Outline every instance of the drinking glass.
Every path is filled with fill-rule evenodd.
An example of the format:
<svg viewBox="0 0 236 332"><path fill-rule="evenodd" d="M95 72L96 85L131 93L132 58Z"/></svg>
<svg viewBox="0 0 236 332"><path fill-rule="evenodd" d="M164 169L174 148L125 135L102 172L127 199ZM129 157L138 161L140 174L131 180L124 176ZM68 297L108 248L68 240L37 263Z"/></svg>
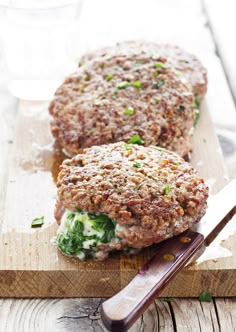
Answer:
<svg viewBox="0 0 236 332"><path fill-rule="evenodd" d="M79 18L81 11L83 0L36 0L20 1L16 1L0 2L0 22L1 50L3 55L4 67L7 73L8 87L12 94L20 98L30 100L46 100L51 98L57 87L65 76L76 68L79 51Z"/></svg>

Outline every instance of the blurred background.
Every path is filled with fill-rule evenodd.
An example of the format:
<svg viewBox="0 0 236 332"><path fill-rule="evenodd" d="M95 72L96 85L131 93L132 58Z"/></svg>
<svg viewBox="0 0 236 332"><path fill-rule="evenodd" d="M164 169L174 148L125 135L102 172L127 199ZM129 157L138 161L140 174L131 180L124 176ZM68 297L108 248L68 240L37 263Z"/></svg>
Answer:
<svg viewBox="0 0 236 332"><path fill-rule="evenodd" d="M48 99L53 93L58 83L63 77L76 68L80 56L87 51L103 45L110 45L117 41L135 39L143 39L169 43L174 43L184 47L204 60L208 54L217 51L212 34L218 29L217 34L223 33L222 48L224 48L229 34L232 30L230 25L233 21L233 12L220 1L202 0L121 0L117 1L105 0L20 0L0 0L0 28L1 76L5 78L12 93L19 97L27 99ZM221 29L217 26L212 30L209 13L214 16L213 20L219 13ZM233 60L232 64L236 72Z"/></svg>

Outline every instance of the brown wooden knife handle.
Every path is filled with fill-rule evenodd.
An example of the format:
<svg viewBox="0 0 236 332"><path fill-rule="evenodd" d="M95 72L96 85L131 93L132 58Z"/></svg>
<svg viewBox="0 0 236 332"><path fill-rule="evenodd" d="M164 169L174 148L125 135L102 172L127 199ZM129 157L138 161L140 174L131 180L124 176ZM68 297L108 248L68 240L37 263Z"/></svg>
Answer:
<svg viewBox="0 0 236 332"><path fill-rule="evenodd" d="M104 324L109 331L116 332L122 332L127 330L139 317L154 300L157 296L174 276L194 254L199 247L203 244L204 238L202 234L188 230L183 233L159 245L157 252L144 266L125 288L102 304L101 309L101 316Z"/></svg>

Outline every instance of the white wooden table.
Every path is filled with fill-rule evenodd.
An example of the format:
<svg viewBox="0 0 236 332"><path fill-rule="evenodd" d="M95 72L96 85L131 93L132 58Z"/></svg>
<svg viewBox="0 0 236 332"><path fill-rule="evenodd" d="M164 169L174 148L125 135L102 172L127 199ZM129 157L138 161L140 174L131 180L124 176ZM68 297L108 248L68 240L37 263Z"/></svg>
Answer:
<svg viewBox="0 0 236 332"><path fill-rule="evenodd" d="M81 52L89 48L110 43L115 39L131 39L137 36L148 39L175 42L198 54L206 64L209 55L214 57L222 83L219 88L219 93L215 98L214 113L211 114L222 148L230 179L236 176L236 114L234 100L236 100L236 49L232 34L236 29L234 5L234 0L221 1L205 0L178 0L151 0L141 1L123 0L115 1L103 1L87 2L82 21L83 30L81 34ZM0 331L7 332L96 331L105 331L99 316L99 306L104 299L0 299ZM187 331L236 331L236 298L214 298L211 303L201 302L196 299L173 299L169 302L157 299L129 331ZM0 218L3 218L5 190L8 171L9 157L14 135L14 122L17 109L17 101L7 93L4 81L0 74L0 193ZM212 62L205 65L212 66Z"/></svg>

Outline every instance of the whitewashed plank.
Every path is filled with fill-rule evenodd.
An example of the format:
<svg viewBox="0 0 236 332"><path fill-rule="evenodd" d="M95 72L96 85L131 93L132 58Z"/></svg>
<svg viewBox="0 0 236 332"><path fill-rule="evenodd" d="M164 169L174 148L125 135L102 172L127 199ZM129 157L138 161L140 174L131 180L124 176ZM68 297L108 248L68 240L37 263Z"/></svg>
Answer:
<svg viewBox="0 0 236 332"><path fill-rule="evenodd" d="M218 298L214 300L216 301L215 302L217 313L219 324L221 331L227 331L231 332L236 331L236 298L227 298L229 299L223 298Z"/></svg>
<svg viewBox="0 0 236 332"><path fill-rule="evenodd" d="M175 318L176 326L176 330L181 332L198 331L216 332L220 331L215 310L214 304L213 302L207 303L209 302L199 302L198 300L186 299L174 299L171 303L173 310Z"/></svg>

